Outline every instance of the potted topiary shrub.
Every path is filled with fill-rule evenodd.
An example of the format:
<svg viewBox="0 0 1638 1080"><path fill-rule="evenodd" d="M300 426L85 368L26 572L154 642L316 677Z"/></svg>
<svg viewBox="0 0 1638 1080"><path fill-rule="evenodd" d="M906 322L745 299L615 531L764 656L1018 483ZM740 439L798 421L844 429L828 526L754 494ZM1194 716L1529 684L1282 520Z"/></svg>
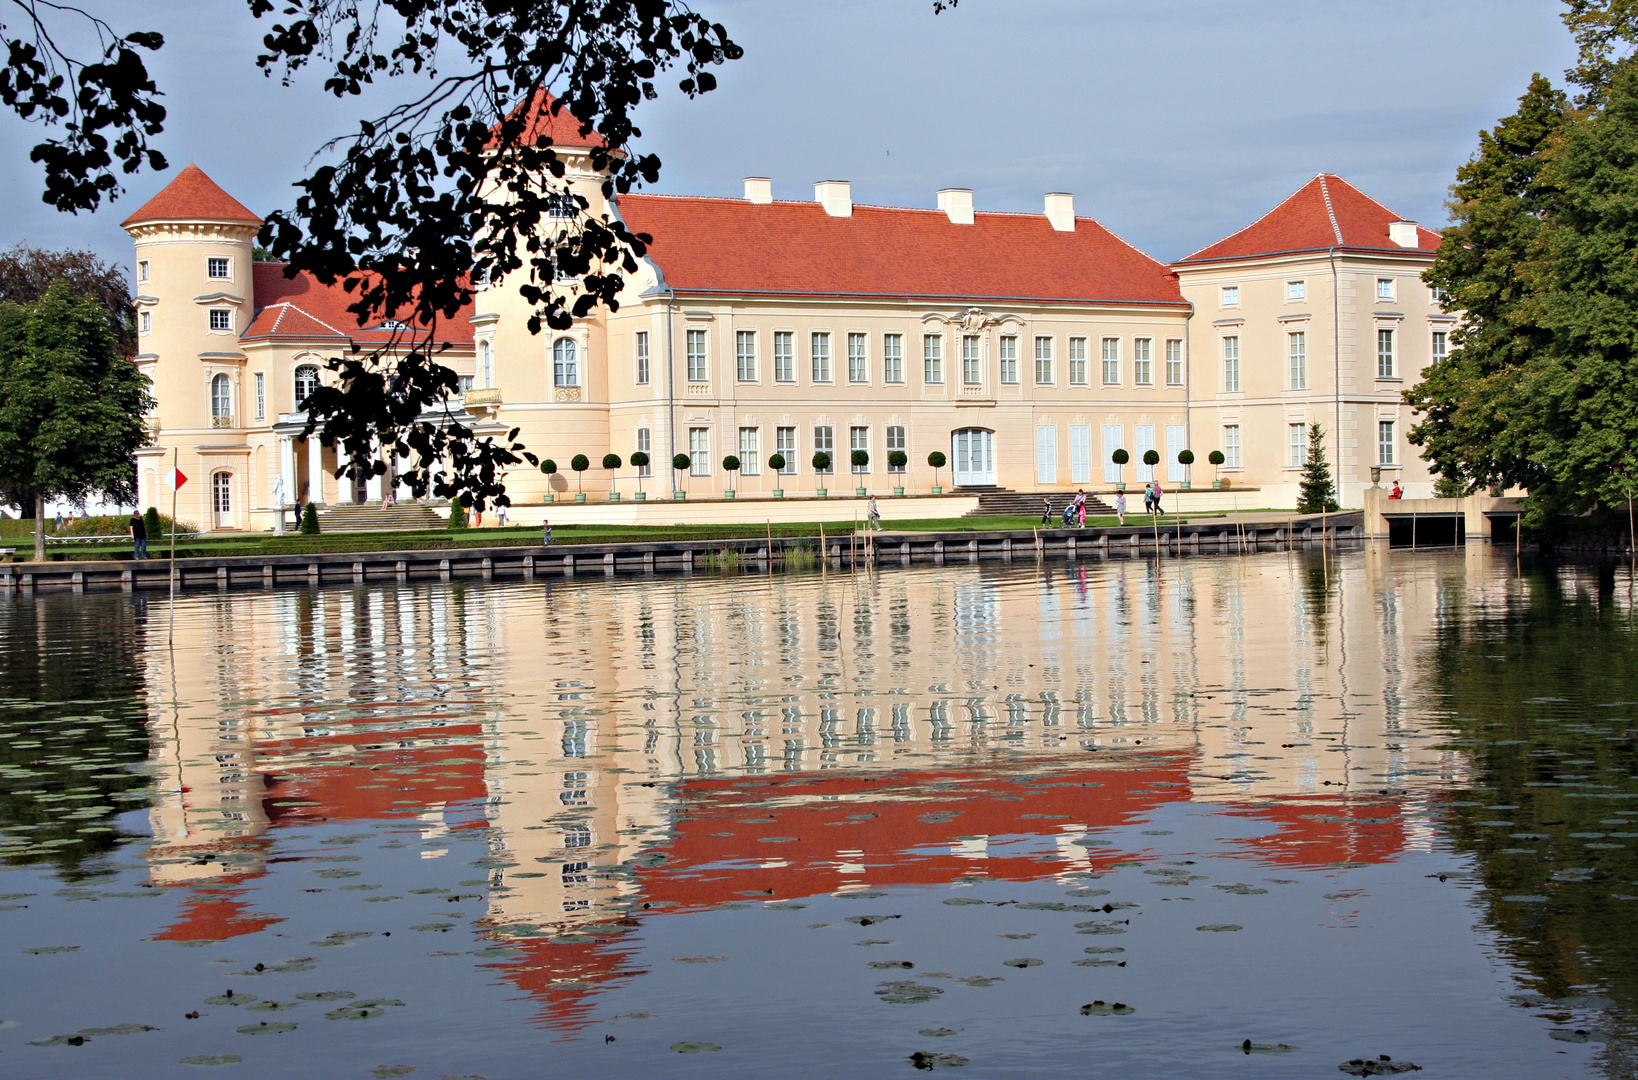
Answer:
<svg viewBox="0 0 1638 1080"><path fill-rule="evenodd" d="M1118 466L1116 488L1117 492L1124 492L1125 488L1123 471L1124 465L1130 461L1130 454L1123 448L1118 448L1111 454L1111 461Z"/></svg>
<svg viewBox="0 0 1638 1080"><path fill-rule="evenodd" d="M735 476L741 467L741 460L735 455L727 455L722 462L723 468L728 475L727 480L727 486L724 491L724 499L735 499L736 493L734 482Z"/></svg>
<svg viewBox="0 0 1638 1080"><path fill-rule="evenodd" d="M1185 477L1181 484L1181 490L1191 490L1192 484L1192 467L1195 457L1191 450L1184 449L1179 452L1177 460L1185 469Z"/></svg>
<svg viewBox="0 0 1638 1080"><path fill-rule="evenodd" d="M934 495L941 495L943 490L938 481L938 471L947 464L947 456L941 451L935 450L928 455L927 462L935 471L935 480L930 492Z"/></svg>
<svg viewBox="0 0 1638 1080"><path fill-rule="evenodd" d="M651 463L650 455L642 451L636 451L631 455L630 462L637 471L638 490L635 496L637 501L646 501L646 496L641 483L643 472Z"/></svg>
<svg viewBox="0 0 1638 1080"><path fill-rule="evenodd" d="M1156 478L1153 471L1160 461L1160 455L1155 449L1149 449L1144 452L1142 456L1143 464L1149 467L1151 478Z"/></svg>
<svg viewBox="0 0 1638 1080"><path fill-rule="evenodd" d="M609 502L618 502L620 498L616 485L615 471L619 469L623 463L620 455L609 453L603 456L601 463L603 468L610 470L611 476L611 488L609 496Z"/></svg>
<svg viewBox="0 0 1638 1080"><path fill-rule="evenodd" d="M862 449L851 450L851 463L856 473L864 473L868 468L870 458L868 452ZM867 495L867 485L857 485L855 491L856 496L863 497Z"/></svg>
<svg viewBox="0 0 1638 1080"><path fill-rule="evenodd" d="M768 459L769 468L776 474L775 485L782 483L777 478L786 467L787 461L783 454L776 452ZM782 487L776 486L772 491L773 498L783 498L784 494Z"/></svg>
<svg viewBox="0 0 1638 1080"><path fill-rule="evenodd" d="M1223 483L1217 471L1225 463L1225 457L1221 450L1213 450L1208 455L1208 462L1213 466L1214 470L1213 488L1219 490L1223 487Z"/></svg>
<svg viewBox="0 0 1638 1080"><path fill-rule="evenodd" d="M908 462L908 455L903 450L896 450L889 453L888 463L890 471L902 474ZM904 489L902 483L893 487L893 495L898 496L904 496Z"/></svg>
<svg viewBox="0 0 1638 1080"><path fill-rule="evenodd" d="M823 484L823 475L830 470L832 463L832 455L824 451L817 451L812 458L812 465L816 473L820 475L820 483ZM828 488L821 486L816 489L818 497L828 497Z"/></svg>
<svg viewBox="0 0 1638 1080"><path fill-rule="evenodd" d="M570 468L577 473L577 490L575 499L576 503L585 503L585 495L581 488L583 472L590 468L590 462L587 456L583 454L577 454L571 459Z"/></svg>
<svg viewBox="0 0 1638 1080"><path fill-rule="evenodd" d="M678 453L672 458L672 467L674 471L673 500L685 500L687 493L680 486L675 474L687 470L691 467L691 460L688 454Z"/></svg>
<svg viewBox="0 0 1638 1080"><path fill-rule="evenodd" d="M555 502L555 492L551 487L551 478L558 474L559 470L557 463L553 460L548 458L543 460L540 465L540 470L547 478L547 502Z"/></svg>

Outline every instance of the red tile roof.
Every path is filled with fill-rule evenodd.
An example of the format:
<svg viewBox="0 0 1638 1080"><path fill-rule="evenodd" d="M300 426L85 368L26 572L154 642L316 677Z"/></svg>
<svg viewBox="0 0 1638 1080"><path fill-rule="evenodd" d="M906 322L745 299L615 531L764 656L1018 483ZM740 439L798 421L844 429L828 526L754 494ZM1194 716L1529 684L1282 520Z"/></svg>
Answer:
<svg viewBox="0 0 1638 1080"><path fill-rule="evenodd" d="M606 146L606 140L595 131L581 132L581 120L564 106L558 103L554 96L543 89L536 91L528 103L520 105L509 115L513 117L524 115L525 124L518 140L519 145L532 145L549 140L552 145L562 147L589 147ZM498 138L492 135L487 147L492 149L498 145Z"/></svg>
<svg viewBox="0 0 1638 1080"><path fill-rule="evenodd" d="M285 263L259 262L253 266L254 303L258 306L251 324L241 336L241 340L289 339L312 340L349 340L371 345L388 341L392 331L380 329L380 320L372 320L369 326L359 327L357 318L347 307L358 298L338 285L324 286L305 272L289 279L284 276ZM436 337L440 343L469 346L473 343L472 308L470 304L456 318L439 320Z"/></svg>
<svg viewBox="0 0 1638 1080"><path fill-rule="evenodd" d="M1407 251L1389 239L1389 223L1406 220L1334 174L1320 174L1249 226L1212 245L1183 258L1179 264L1338 248L1361 250ZM1429 229L1418 228L1419 250L1431 253L1437 249L1442 237Z"/></svg>
<svg viewBox="0 0 1638 1080"><path fill-rule="evenodd" d="M973 225L953 225L943 211L854 205L852 217L831 217L816 203L775 201L764 205L724 198L628 195L619 199L619 210L632 230L654 236L650 253L673 290L692 293L791 294L826 296L880 296L952 300L1033 300L1151 304L1182 304L1176 278L1165 266L1132 247L1091 218L1077 218L1075 232L1056 232L1043 214L975 213Z"/></svg>
<svg viewBox="0 0 1638 1080"><path fill-rule="evenodd" d="M177 220L229 221L260 225L262 220L227 193L191 162L168 184L136 211L121 223L125 227L150 221Z"/></svg>

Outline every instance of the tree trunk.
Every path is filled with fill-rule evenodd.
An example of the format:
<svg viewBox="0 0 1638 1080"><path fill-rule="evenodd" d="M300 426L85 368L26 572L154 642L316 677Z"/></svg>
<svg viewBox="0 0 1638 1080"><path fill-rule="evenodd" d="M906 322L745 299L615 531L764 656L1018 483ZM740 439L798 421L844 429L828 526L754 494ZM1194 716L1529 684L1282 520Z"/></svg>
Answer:
<svg viewBox="0 0 1638 1080"><path fill-rule="evenodd" d="M36 491L34 501L35 514L34 547L34 561L42 562L46 559L45 536L45 508L43 492Z"/></svg>

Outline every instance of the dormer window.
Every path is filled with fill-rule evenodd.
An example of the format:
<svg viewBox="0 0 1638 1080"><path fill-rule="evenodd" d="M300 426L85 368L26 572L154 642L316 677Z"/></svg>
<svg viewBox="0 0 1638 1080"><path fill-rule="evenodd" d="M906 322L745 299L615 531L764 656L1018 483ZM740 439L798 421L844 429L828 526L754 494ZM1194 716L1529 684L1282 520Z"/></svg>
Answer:
<svg viewBox="0 0 1638 1080"><path fill-rule="evenodd" d="M207 274L210 279L225 280L230 277L230 266L229 259L225 257L208 257L207 262Z"/></svg>
<svg viewBox="0 0 1638 1080"><path fill-rule="evenodd" d="M209 330L214 331L232 331L232 313L230 309L222 308L214 308L209 310Z"/></svg>
<svg viewBox="0 0 1638 1080"><path fill-rule="evenodd" d="M391 319L386 319L379 325L378 329L386 331L397 331L409 329L408 325L401 320Z"/></svg>

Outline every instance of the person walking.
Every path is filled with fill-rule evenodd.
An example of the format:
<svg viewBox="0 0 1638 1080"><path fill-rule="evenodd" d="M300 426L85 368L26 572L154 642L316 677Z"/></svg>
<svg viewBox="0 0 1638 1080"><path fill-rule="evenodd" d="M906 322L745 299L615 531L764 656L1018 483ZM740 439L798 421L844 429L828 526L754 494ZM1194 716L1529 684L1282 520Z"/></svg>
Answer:
<svg viewBox="0 0 1638 1080"><path fill-rule="evenodd" d="M128 524L129 533L133 541L133 560L145 560L147 556L147 533L145 521L140 511L134 511Z"/></svg>
<svg viewBox="0 0 1638 1080"><path fill-rule="evenodd" d="M867 529L873 531L881 531L880 511L875 497L872 493L867 500Z"/></svg>
<svg viewBox="0 0 1638 1080"><path fill-rule="evenodd" d="M1153 480L1145 483L1144 500L1144 505L1145 513L1153 514L1153 488L1154 490Z"/></svg>
<svg viewBox="0 0 1638 1080"><path fill-rule="evenodd" d="M1084 530L1086 515L1087 496L1083 489L1078 489L1075 501L1075 506L1077 523L1076 527Z"/></svg>
<svg viewBox="0 0 1638 1080"><path fill-rule="evenodd" d="M496 512L497 527L503 528L507 527L508 521L507 504L503 503L497 503Z"/></svg>
<svg viewBox="0 0 1638 1080"><path fill-rule="evenodd" d="M550 546L552 542L552 527L549 520L543 520L543 546Z"/></svg>
<svg viewBox="0 0 1638 1080"><path fill-rule="evenodd" d="M1126 497L1124 491L1117 494L1114 506L1119 525L1124 526L1127 509Z"/></svg>
<svg viewBox="0 0 1638 1080"><path fill-rule="evenodd" d="M1051 498L1048 496L1043 499L1043 505L1041 523L1043 525L1050 526L1052 522L1053 507Z"/></svg>
<svg viewBox="0 0 1638 1080"><path fill-rule="evenodd" d="M1162 483L1157 479L1153 484L1153 512L1157 515L1163 515L1161 503L1164 492L1163 491Z"/></svg>

